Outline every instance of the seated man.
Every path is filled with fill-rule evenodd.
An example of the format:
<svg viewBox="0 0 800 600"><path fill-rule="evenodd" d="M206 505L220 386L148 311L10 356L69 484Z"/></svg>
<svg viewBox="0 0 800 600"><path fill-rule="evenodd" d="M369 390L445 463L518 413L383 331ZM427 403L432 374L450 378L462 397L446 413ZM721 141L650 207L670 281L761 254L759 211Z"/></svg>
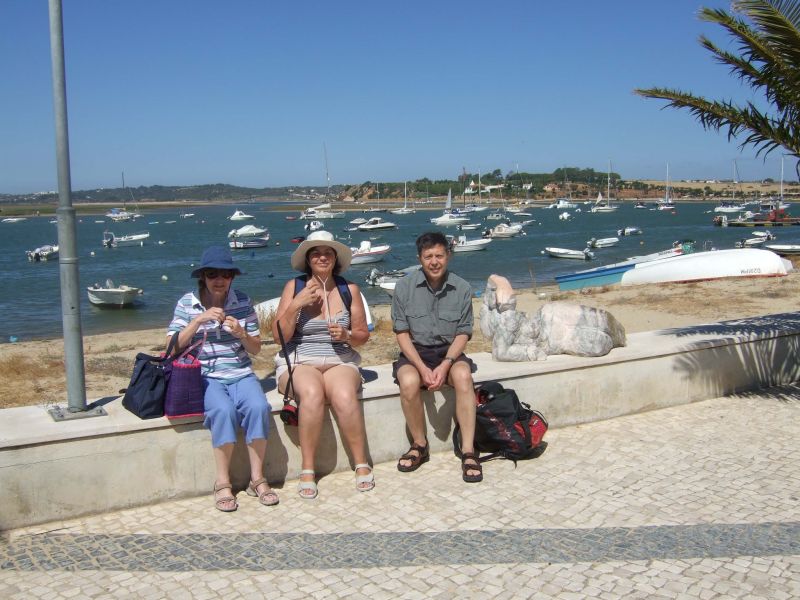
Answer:
<svg viewBox="0 0 800 600"><path fill-rule="evenodd" d="M394 364L393 374L400 388L402 408L413 440L409 451L400 458L397 467L402 472L412 472L429 459L429 449L426 436L424 409L420 391L422 387L432 391L438 390L447 382L456 390L456 418L461 430L462 442L462 477L465 482L478 482L482 480L482 469L473 448L476 413L474 387L472 376L474 364L463 352L473 328L472 291L469 283L446 269L450 256L448 240L439 231L420 235L416 241L419 262L423 268L400 279L395 288L392 305L393 328L401 351L399 358Z"/></svg>

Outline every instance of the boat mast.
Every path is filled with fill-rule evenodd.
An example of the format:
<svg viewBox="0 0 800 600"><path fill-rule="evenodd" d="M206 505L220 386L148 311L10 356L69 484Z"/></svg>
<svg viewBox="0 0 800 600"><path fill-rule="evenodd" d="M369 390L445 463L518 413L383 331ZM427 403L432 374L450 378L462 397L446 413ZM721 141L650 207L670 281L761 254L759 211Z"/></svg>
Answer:
<svg viewBox="0 0 800 600"><path fill-rule="evenodd" d="M607 203L610 203L610 179L611 165L611 161L609 158L608 165L607 187Z"/></svg>
<svg viewBox="0 0 800 600"><path fill-rule="evenodd" d="M126 209L126 200L125 195L126 189L124 175L124 171L122 171L122 180L123 196L122 200L123 204L123 211L127 210Z"/></svg>
<svg viewBox="0 0 800 600"><path fill-rule="evenodd" d="M738 175L736 160L734 158L733 163L733 191L732 200L735 205L735 197Z"/></svg>
<svg viewBox="0 0 800 600"><path fill-rule="evenodd" d="M784 182L784 156L782 153L781 158L781 168L780 191L780 200L781 204L783 203L784 195L784 190L783 186Z"/></svg>
<svg viewBox="0 0 800 600"><path fill-rule="evenodd" d="M327 184L326 201L330 202L330 180L328 166L328 161L326 144L324 141L323 144L324 156L325 164L326 180Z"/></svg>

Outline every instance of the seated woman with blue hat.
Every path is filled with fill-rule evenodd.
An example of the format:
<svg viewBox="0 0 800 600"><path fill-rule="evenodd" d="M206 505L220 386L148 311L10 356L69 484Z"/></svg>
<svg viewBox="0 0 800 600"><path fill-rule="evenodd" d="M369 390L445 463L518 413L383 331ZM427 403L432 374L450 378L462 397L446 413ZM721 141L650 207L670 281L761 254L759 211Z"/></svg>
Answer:
<svg viewBox="0 0 800 600"><path fill-rule="evenodd" d="M356 490L364 492L374 488L374 477L368 461L364 417L358 398L358 393L362 383L359 368L360 356L354 348L367 342L369 338L366 313L358 286L339 277L350 265L352 253L349 247L335 240L329 231L316 231L300 244L291 257L291 267L304 274L285 284L273 323L273 334L278 340L281 333L287 345L276 358L276 374L279 390L286 390L289 379L286 353L292 370L292 381L289 392L299 404L298 424L302 466L298 488L301 498L312 499L318 495L315 468L315 457L321 434L326 404L330 404L335 414L343 441L350 449L356 474Z"/></svg>
<svg viewBox="0 0 800 600"><path fill-rule="evenodd" d="M250 355L259 354L261 344L258 320L250 299L245 293L232 288L232 282L241 272L234 264L230 251L226 247L214 246L204 250L199 267L190 274L198 280L197 292L187 292L178 302L168 330L168 337L178 332L177 348L186 348L194 342L205 339L198 357L201 364L204 390L204 425L211 433L216 475L214 486L215 507L222 512L234 512L238 507L230 479L230 465L238 428L243 429L250 463L250 483L247 488L247 494L258 498L262 505L271 506L280 501L263 476L270 409L260 383L252 369Z"/></svg>

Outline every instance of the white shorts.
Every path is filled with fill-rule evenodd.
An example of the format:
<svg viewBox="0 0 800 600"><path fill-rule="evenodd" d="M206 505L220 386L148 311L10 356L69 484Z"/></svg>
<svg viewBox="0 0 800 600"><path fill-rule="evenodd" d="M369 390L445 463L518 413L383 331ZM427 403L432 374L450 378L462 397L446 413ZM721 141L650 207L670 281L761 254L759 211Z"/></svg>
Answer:
<svg viewBox="0 0 800 600"><path fill-rule="evenodd" d="M344 365L353 368L360 374L359 367L361 363L361 355L355 350L350 348L349 352L325 357L295 354L291 358L291 363L293 367L300 365L313 366L323 372L335 366ZM286 360L278 353L275 358L276 374L276 381L279 381L282 376L288 369Z"/></svg>

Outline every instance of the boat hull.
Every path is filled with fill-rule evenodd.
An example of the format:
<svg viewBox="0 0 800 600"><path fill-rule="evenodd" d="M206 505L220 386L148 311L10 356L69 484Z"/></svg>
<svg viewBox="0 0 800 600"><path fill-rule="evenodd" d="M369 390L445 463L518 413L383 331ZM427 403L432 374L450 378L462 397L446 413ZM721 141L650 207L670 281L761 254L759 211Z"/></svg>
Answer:
<svg viewBox="0 0 800 600"><path fill-rule="evenodd" d="M634 268L623 273L620 282L623 286L654 283L699 281L735 277L760 277L785 276L794 269L790 262L767 250L746 248L740 249L701 252L655 261L636 264Z"/></svg>
<svg viewBox="0 0 800 600"><path fill-rule="evenodd" d="M141 289L132 287L120 288L97 288L89 287L87 290L88 299L93 305L102 306L115 306L119 307L132 305L136 299L141 293Z"/></svg>

